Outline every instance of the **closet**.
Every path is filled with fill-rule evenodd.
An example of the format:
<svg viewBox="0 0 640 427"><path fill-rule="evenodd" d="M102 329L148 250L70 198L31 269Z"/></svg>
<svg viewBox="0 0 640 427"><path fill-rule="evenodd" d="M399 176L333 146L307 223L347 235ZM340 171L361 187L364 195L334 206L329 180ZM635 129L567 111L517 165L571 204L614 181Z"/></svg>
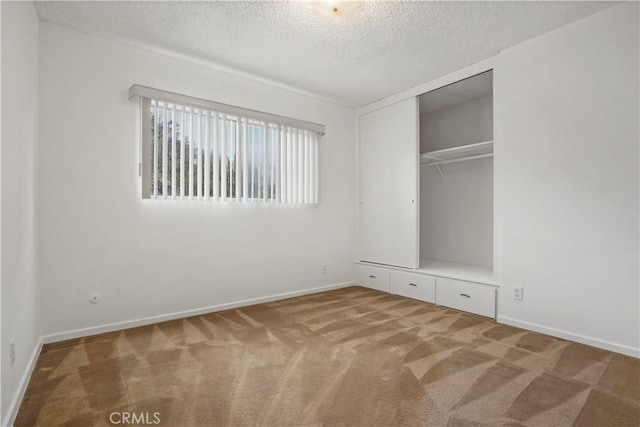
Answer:
<svg viewBox="0 0 640 427"><path fill-rule="evenodd" d="M497 285L493 272L494 233L493 196L493 72L488 71L406 100L365 114L360 117L360 241L356 281L364 286L496 318Z"/></svg>
<svg viewBox="0 0 640 427"><path fill-rule="evenodd" d="M458 270L458 274L467 275L475 280L492 281L493 272L493 126L492 72L487 72L419 96L420 122L420 249L421 267Z"/></svg>

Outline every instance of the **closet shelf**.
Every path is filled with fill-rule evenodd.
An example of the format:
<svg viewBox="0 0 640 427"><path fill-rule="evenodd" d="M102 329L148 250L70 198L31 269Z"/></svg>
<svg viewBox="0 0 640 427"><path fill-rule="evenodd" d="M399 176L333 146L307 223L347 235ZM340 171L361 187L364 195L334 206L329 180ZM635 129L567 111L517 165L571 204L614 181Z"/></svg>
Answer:
<svg viewBox="0 0 640 427"><path fill-rule="evenodd" d="M477 143L441 150L428 152L420 154L420 162L421 166L433 165L437 165L475 159L493 156L493 141L489 141L485 142Z"/></svg>
<svg viewBox="0 0 640 427"><path fill-rule="evenodd" d="M420 259L420 267L416 272L440 277L473 282L493 286L499 286L497 282L494 280L492 267L480 266L475 265L452 262L439 261L430 259Z"/></svg>

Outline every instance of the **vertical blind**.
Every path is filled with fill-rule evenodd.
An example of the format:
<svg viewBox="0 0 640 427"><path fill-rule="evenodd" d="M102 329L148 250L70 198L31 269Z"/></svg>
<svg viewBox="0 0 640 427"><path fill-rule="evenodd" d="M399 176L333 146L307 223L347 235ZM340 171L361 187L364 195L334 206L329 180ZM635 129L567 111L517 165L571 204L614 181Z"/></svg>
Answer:
<svg viewBox="0 0 640 427"><path fill-rule="evenodd" d="M138 96L141 100L142 114L141 174L143 198L158 199L190 199L220 201L253 201L310 204L319 203L319 139L324 130L320 125L300 123L307 128L292 126L298 121L253 111L241 109L194 98L192 103ZM179 101L189 101L188 97L180 96ZM202 108L206 106L221 107L217 109Z"/></svg>

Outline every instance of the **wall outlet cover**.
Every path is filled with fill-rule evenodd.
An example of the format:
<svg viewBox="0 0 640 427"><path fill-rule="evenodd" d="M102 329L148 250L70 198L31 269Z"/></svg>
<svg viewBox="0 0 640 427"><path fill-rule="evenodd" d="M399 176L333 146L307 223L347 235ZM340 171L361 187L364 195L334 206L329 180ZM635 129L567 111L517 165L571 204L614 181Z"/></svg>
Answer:
<svg viewBox="0 0 640 427"><path fill-rule="evenodd" d="M514 288L514 300L521 301L523 301L523 288Z"/></svg>

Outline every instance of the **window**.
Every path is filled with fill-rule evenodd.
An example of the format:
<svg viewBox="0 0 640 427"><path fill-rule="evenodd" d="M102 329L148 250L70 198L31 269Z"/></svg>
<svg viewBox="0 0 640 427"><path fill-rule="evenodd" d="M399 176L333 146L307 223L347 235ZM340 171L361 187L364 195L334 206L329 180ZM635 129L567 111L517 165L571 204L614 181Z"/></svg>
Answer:
<svg viewBox="0 0 640 427"><path fill-rule="evenodd" d="M135 85L130 90L130 97L138 97L141 101L142 134L140 172L142 180L142 196L146 199L163 199L227 201L250 201L315 204L319 202L319 138L324 132L324 126L184 96Z"/></svg>

